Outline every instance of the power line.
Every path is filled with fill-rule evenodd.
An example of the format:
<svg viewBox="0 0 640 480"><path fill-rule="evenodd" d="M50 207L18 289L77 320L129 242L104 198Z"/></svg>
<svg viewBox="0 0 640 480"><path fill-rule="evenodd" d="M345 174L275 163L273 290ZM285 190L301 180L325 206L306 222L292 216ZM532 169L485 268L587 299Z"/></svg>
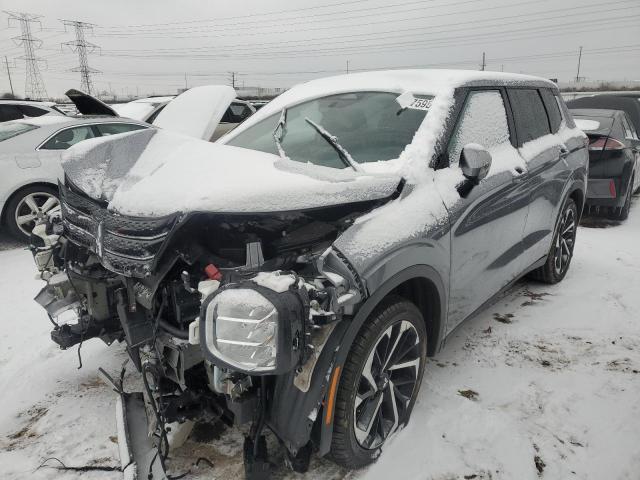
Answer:
<svg viewBox="0 0 640 480"><path fill-rule="evenodd" d="M609 29L611 24L616 27L620 27L624 22L634 22L639 15L625 15L627 16L598 18L593 20L576 22L568 25L564 22L557 24L547 24L543 26L452 36L440 36L439 38L427 39L428 33L421 35L420 39L390 42L369 43L365 45L350 45L343 47L328 46L324 48L314 47L310 50L299 49L278 50L256 46L246 53L230 51L225 47L220 47L221 53L198 53L194 54L182 53L134 53L115 53L103 52L104 56L129 58L183 58L207 60L222 58L235 58L239 59L256 58L265 59L280 58L301 58L342 55L351 55L355 53L381 53L387 51L396 51L401 47L403 52L416 49L425 50L429 49L465 45L477 45L480 40L486 43L541 37L564 36L569 33L592 32ZM432 32L440 35L446 32ZM560 32L557 27L563 27ZM382 36L379 40L386 40Z"/></svg>
<svg viewBox="0 0 640 480"><path fill-rule="evenodd" d="M117 33L100 34L100 36L123 37L132 36L151 39L168 37L178 39L229 37L227 31L238 32L238 27L251 28L251 32L242 32L246 36L250 36L270 34L284 34L296 32L305 32L332 29L339 29L343 34L355 27L368 26L379 24L386 24L423 19L427 20L437 18L461 15L459 10L439 13L429 12L428 14L416 16L415 14L402 18L390 18L389 14L400 14L425 11L424 6L400 11L390 12L378 20L363 20L370 17L382 17L381 13L370 8L364 9L366 12L351 16L346 16L342 14L328 18L322 21L331 23L327 25L318 25L318 21L303 17L288 19L283 23L278 23L271 25L259 24L254 27L249 27L245 24L212 26L203 30L191 29L185 32L175 31L125 31ZM495 10L500 10L527 5L539 5L553 0L528 0L520 2L473 9L465 9L465 14L480 13ZM477 3L484 0L465 0L445 5L445 7L458 7L472 3ZM195 33L208 32L212 31L224 33L222 35L218 34L195 35ZM264 32L262 28L276 28L276 32ZM354 19L357 23L336 24ZM289 27L301 24L302 28L290 29Z"/></svg>
<svg viewBox="0 0 640 480"><path fill-rule="evenodd" d="M60 20L65 27L72 27L75 32L76 41L71 41L61 44L78 53L79 65L70 71L80 72L81 80L81 90L91 95L93 88L93 83L91 78L91 74L100 73L100 71L90 67L88 63L88 53L94 51L100 47L85 40L85 31L91 31L95 25L84 22L72 20Z"/></svg>
<svg viewBox="0 0 640 480"><path fill-rule="evenodd" d="M501 21L497 24L483 25L482 28L523 23L529 24L534 21L553 19L558 19L558 13L573 11L573 8L561 8L553 10L548 10L538 13L513 15L481 19L475 18L469 21L446 23L439 22L435 25L425 25L418 27L402 28L400 34L398 28L364 33L348 33L342 32L338 35L317 37L305 37L305 46L309 45L309 42L340 39L345 41L330 43L352 43L352 40L343 40L357 37L372 37L380 40L381 35L394 34L383 38L390 38L405 37L408 31L428 31L419 35L431 35L446 32L457 31L450 28L452 26L472 25L476 27L480 23ZM291 44L290 38L278 41L224 45L201 47L159 48L145 51L159 52L164 51L199 51L209 49L228 49L234 47L252 48L256 46L264 47L268 45ZM574 16L591 15L596 14L601 19L601 3L583 5L579 12L575 12ZM412 21L424 19L431 19L458 14L454 13L431 14L424 16L413 16L409 18L395 19L394 22L401 21ZM386 19L382 22L370 21L363 23L353 24L346 26L350 29L355 27L368 26L380 23L389 24L390 20ZM464 13L481 13L492 9L486 8L468 10ZM622 3L628 3L632 0L621 0L609 3L609 7ZM284 33L315 30L314 28L301 29L278 32ZM530 0L512 4L509 6L519 6L532 3ZM506 23L502 20L519 19L519 18L527 17L522 21ZM608 12L620 10L628 10L629 6L616 9L609 8ZM587 8L597 7L597 11L586 11ZM260 35L260 33L252 32L243 35ZM545 15L540 18L531 18L540 14ZM468 31L468 27L456 30ZM228 35L218 35L227 39ZM317 42L312 45L321 45ZM173 38L184 38L182 37L168 37ZM128 50L117 50L121 52ZM535 4L540 0L535 0Z"/></svg>
<svg viewBox="0 0 640 480"><path fill-rule="evenodd" d="M12 20L17 21L20 25L21 31L21 35L12 38L18 46L23 46L24 50L24 55L17 58L24 60L26 65L25 88L25 97L40 100L47 98L47 92L39 68L39 64L43 59L35 55L35 50L42 46L42 41L32 36L31 27L31 23L40 23L39 19L43 16L19 12L3 11L9 16L8 23L10 26Z"/></svg>
<svg viewBox="0 0 640 480"><path fill-rule="evenodd" d="M356 18L364 16L381 15L380 9L392 9L405 7L413 5L423 5L420 7L405 11L423 10L425 4L444 0L417 0L417 1L380 5L374 9L378 12L371 14L363 14L359 12L371 12L372 8L370 4L361 8L348 10L325 12L321 13L271 19L245 20L256 15L251 13L245 16L227 17L214 19L179 22L164 24L152 24L120 27L116 26L104 28L107 32L111 31L129 33L133 31L138 32L165 32L179 29L191 32L198 28L207 29L225 27L250 27L254 24L261 27L266 26L270 23L279 22L276 26L289 25L292 20L303 20L317 22L319 17L327 17L326 21L334 23L343 19L345 14L358 13L358 16L347 18ZM326 8L332 4L272 13L294 13L312 8ZM463 0L456 2L438 6L454 6L483 0ZM218 23L240 18L243 22L225 23ZM212 24L193 27L193 23L209 23ZM366 0L351 2L351 4L360 3L371 3ZM381 12L387 16L393 13L403 13L405 12ZM167 28L168 25L182 25L186 26ZM346 5L342 3L332 5ZM160 27L149 29L146 27Z"/></svg>

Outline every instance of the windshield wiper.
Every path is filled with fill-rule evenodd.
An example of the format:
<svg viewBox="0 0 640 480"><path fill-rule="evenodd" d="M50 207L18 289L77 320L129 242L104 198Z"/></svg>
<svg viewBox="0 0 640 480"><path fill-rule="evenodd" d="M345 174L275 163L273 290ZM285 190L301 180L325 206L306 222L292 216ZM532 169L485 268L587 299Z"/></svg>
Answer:
<svg viewBox="0 0 640 480"><path fill-rule="evenodd" d="M327 141L334 149L337 153L339 157L347 167L350 167L357 172L361 170L358 164L351 156L347 150L338 143L337 138L321 126L305 116L305 121L315 129L321 137Z"/></svg>
<svg viewBox="0 0 640 480"><path fill-rule="evenodd" d="M280 157L284 159L288 158L282 146L281 142L283 137L286 132L286 122L287 112L286 108L283 108L280 117L276 126L273 132L273 137Z"/></svg>

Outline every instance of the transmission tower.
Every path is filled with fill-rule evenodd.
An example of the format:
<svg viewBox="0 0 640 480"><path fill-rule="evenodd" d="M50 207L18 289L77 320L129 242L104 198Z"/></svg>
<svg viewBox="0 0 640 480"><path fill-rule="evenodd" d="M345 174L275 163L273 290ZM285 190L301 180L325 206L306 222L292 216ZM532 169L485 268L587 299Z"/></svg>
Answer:
<svg viewBox="0 0 640 480"><path fill-rule="evenodd" d="M76 38L75 40L61 44L78 53L79 66L70 70L74 72L80 72L81 80L81 90L91 95L93 88L93 84L91 75L97 73L101 73L100 71L92 68L88 65L88 54L100 48L96 45L85 41L85 31L92 31L94 25L89 23L79 21L67 20L61 20L65 27L70 27L74 29Z"/></svg>
<svg viewBox="0 0 640 480"><path fill-rule="evenodd" d="M24 55L16 58L21 60L25 60L26 66L25 89L25 97L40 100L48 98L47 93L40 71L39 63L45 60L36 56L34 51L42 46L42 41L32 36L31 27L31 23L40 23L41 15L37 15L19 12L3 11L9 16L8 21L10 26L12 21L19 23L21 30L21 35L12 38L16 45L24 47Z"/></svg>

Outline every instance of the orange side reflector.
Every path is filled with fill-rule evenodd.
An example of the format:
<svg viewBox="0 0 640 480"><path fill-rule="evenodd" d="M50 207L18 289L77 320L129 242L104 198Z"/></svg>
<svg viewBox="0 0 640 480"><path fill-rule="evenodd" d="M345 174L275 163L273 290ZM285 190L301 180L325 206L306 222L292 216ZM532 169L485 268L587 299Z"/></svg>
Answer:
<svg viewBox="0 0 640 480"><path fill-rule="evenodd" d="M330 386L327 404L325 419L325 424L327 425L331 424L332 419L335 400L336 390L341 368L340 366L336 366L333 373Z"/></svg>

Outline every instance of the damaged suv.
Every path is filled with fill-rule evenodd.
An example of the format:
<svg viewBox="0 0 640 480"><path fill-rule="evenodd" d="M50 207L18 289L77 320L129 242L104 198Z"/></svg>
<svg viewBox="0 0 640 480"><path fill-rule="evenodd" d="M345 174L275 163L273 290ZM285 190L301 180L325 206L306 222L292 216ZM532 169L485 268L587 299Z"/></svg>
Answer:
<svg viewBox="0 0 640 480"><path fill-rule="evenodd" d="M61 186L61 213L42 220L33 232L31 249L46 286L36 297L55 324L51 337L64 349L92 338L124 343L144 386L143 392L124 392L121 380L110 380L120 394L117 413L121 462L130 478L166 478L169 425L222 422L239 425L245 433L245 471L248 479L269 477L266 429L270 429L286 453L287 464L298 472L306 470L313 452L352 469L374 462L388 439L408 422L429 357L441 349L449 332L526 273L553 284L564 278L571 260L585 193L588 159L584 134L575 127L554 83L535 77L485 72L415 70L362 73L313 81L290 89L214 144L158 130L147 130L87 141L69 150L64 163L66 178Z"/></svg>

